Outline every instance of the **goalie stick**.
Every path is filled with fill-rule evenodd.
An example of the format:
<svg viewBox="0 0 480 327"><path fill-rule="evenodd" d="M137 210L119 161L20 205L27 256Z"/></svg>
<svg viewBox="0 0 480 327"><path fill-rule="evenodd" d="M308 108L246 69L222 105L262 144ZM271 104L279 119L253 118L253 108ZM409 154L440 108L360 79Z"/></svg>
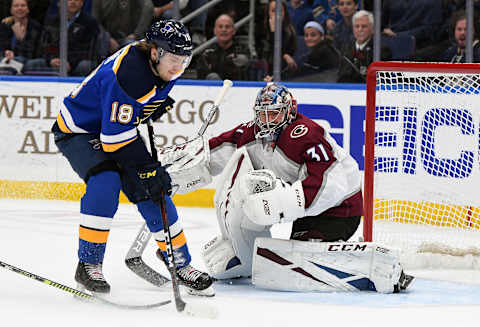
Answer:
<svg viewBox="0 0 480 327"><path fill-rule="evenodd" d="M6 269L24 276L69 293L70 293L79 298L87 300L94 302L96 301L106 305L124 309L135 309L133 310L149 309L162 306L171 303L170 299L165 301L151 304L141 305L132 305L124 304L113 302L97 296L86 293L81 291L59 283L24 270L6 263L0 260L0 266Z"/></svg>

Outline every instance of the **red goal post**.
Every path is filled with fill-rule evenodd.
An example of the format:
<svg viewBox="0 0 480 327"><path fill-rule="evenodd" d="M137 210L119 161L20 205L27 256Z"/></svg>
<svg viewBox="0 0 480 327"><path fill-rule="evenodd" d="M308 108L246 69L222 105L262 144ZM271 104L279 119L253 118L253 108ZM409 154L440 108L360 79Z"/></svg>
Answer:
<svg viewBox="0 0 480 327"><path fill-rule="evenodd" d="M365 241L373 241L396 246L407 251L423 251L430 246L438 247L432 252L464 251L469 249L479 256L480 246L480 192L474 195L475 187L480 191L480 64L419 63L415 62L373 62L367 71L367 89L365 135L364 194L364 222L363 231ZM444 251L437 248L452 248Z"/></svg>

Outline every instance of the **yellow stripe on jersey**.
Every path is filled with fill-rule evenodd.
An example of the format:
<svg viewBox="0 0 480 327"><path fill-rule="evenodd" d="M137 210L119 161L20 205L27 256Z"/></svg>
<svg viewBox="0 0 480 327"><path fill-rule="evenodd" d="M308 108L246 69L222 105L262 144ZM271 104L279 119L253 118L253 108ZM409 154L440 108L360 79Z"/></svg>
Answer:
<svg viewBox="0 0 480 327"><path fill-rule="evenodd" d="M136 100L136 101L140 103L144 103L148 102L148 100L154 96L156 92L156 86L154 86L152 90L142 97Z"/></svg>
<svg viewBox="0 0 480 327"><path fill-rule="evenodd" d="M109 232L109 230L99 230L93 229L80 225L79 228L79 238L82 240L93 243L106 243L108 238Z"/></svg>
<svg viewBox="0 0 480 327"><path fill-rule="evenodd" d="M174 249L180 248L181 247L186 244L186 238L183 231L177 235L172 238L172 245ZM157 244L162 251L166 251L166 243L167 242L163 241L156 240Z"/></svg>
<svg viewBox="0 0 480 327"><path fill-rule="evenodd" d="M149 104L147 104L143 107L146 108L156 108L160 106L163 101L164 103L165 99L160 99L162 100L156 100Z"/></svg>
<svg viewBox="0 0 480 327"><path fill-rule="evenodd" d="M126 47L122 54L120 54L118 58L115 61L115 63L113 69L113 70L116 75L122 61L127 54L131 47L131 45L130 45Z"/></svg>
<svg viewBox="0 0 480 327"><path fill-rule="evenodd" d="M114 152L126 145L136 140L138 136L137 136L132 139L124 142L119 143L111 144L102 143L102 147L105 152Z"/></svg>
<svg viewBox="0 0 480 327"><path fill-rule="evenodd" d="M59 113L57 117L57 122L59 127L62 132L67 133L73 133L67 126L63 118L60 113Z"/></svg>

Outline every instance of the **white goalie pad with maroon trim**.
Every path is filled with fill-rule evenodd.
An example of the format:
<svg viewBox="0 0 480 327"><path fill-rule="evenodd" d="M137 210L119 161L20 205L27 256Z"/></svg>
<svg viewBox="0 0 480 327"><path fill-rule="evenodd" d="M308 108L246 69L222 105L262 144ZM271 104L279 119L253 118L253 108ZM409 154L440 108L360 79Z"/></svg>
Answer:
<svg viewBox="0 0 480 327"><path fill-rule="evenodd" d="M322 292L343 291L376 291L382 293L393 293L402 273L402 268L398 260L399 255L397 251L384 248L373 243L361 242L340 243L312 242L266 238L256 238L253 256L252 283L256 286L261 288L288 291Z"/></svg>
<svg viewBox="0 0 480 327"><path fill-rule="evenodd" d="M271 237L269 226L258 225L251 221L245 214L239 188L239 181L241 176L253 170L253 166L250 159L248 152L245 147L241 147L233 153L217 182L217 187L214 199L216 214L223 240L227 240L230 242L235 254L239 261L239 265L235 267L235 270L225 268L223 272L218 269L214 269L210 272L212 276L218 279L237 277L240 276L247 277L251 276L252 257L254 242L257 237ZM227 258L222 259L217 252L221 247L216 248L210 245L211 250L204 252L204 260L208 262L207 267L215 266L217 267L221 266L223 261L228 262L231 258ZM223 266L227 267L228 263Z"/></svg>

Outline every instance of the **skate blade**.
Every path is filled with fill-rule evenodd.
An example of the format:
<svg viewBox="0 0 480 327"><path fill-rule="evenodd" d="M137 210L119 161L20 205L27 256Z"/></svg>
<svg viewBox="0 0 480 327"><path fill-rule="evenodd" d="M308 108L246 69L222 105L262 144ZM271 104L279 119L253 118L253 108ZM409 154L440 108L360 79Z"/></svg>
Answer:
<svg viewBox="0 0 480 327"><path fill-rule="evenodd" d="M185 288L186 292L190 295L196 296L207 297L212 297L215 295L215 291L212 286L210 286L207 288L203 290L198 290L190 288L185 286Z"/></svg>
<svg viewBox="0 0 480 327"><path fill-rule="evenodd" d="M83 284L77 283L77 285L76 289L86 294L91 296L92 297L87 297L79 295L73 294L73 297L78 300L88 302L92 301L94 297L103 298L107 300L108 300L107 295L108 297L109 293L104 293L94 292L87 289L86 288Z"/></svg>
<svg viewBox="0 0 480 327"><path fill-rule="evenodd" d="M78 300L80 301L87 302L91 302L92 300L92 298L87 298L83 296L75 294L73 294L73 297ZM76 289L84 293L91 295L91 292L88 291L83 285L84 284L77 283L77 285Z"/></svg>

